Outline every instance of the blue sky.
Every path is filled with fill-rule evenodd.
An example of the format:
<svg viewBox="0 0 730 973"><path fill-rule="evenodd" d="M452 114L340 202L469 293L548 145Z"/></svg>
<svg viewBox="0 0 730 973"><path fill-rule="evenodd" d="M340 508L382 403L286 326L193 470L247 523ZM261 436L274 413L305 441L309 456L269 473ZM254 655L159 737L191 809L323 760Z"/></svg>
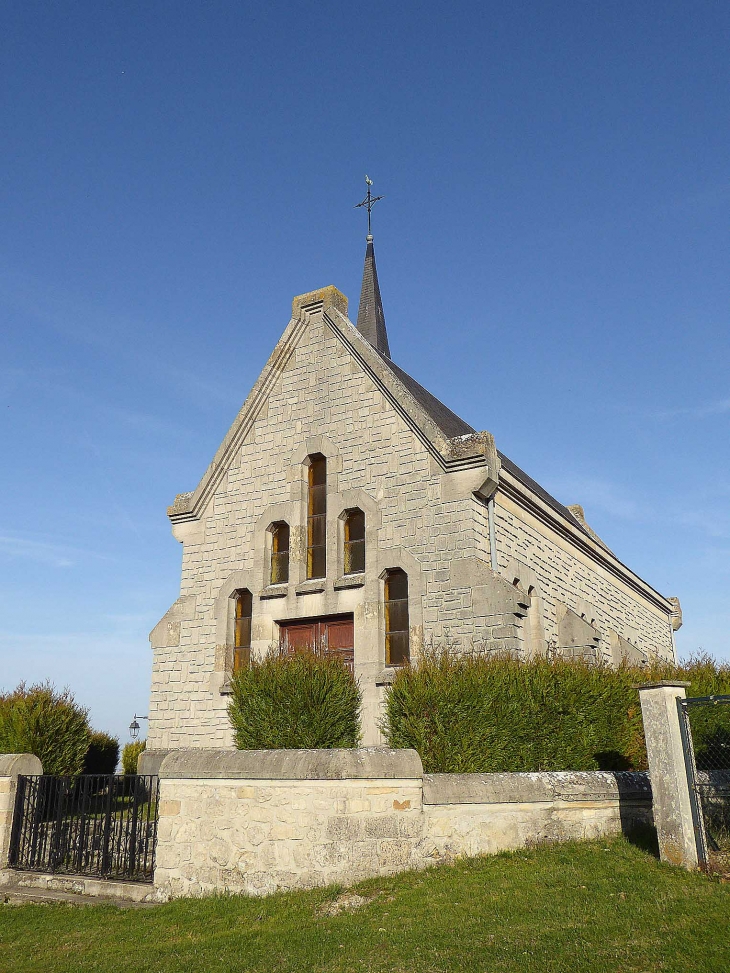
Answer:
<svg viewBox="0 0 730 973"><path fill-rule="evenodd" d="M375 3L89 2L4 4L0 49L0 118L3 136L0 237L0 688L45 678L71 687L98 727L123 736L134 711L146 714L151 658L146 635L178 594L180 553L164 512L176 493L194 488L288 320L292 296L332 282L347 294L355 314L364 249L363 176L367 171L386 198L373 213L378 265L393 358L473 425L494 432L499 447L566 503L583 503L589 523L624 561L665 594L680 596L686 619L677 646L730 658L730 334L729 5L719 2L614 2Z"/></svg>

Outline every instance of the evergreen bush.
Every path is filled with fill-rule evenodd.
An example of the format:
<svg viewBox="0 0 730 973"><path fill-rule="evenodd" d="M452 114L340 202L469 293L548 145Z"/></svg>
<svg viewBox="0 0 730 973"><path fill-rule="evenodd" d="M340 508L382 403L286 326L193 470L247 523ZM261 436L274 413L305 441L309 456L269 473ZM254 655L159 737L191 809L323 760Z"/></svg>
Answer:
<svg viewBox="0 0 730 973"><path fill-rule="evenodd" d="M292 655L283 655L273 648L262 660L251 660L250 666L238 670L233 676L229 716L234 732L236 746L240 749L294 749L355 747L359 743L361 692L349 668L338 657L312 652L298 652Z"/></svg>
<svg viewBox="0 0 730 973"><path fill-rule="evenodd" d="M12 692L0 696L0 753L33 753L40 759L45 774L76 776L82 772L91 734L86 709L78 705L68 689L58 693L50 682L28 687L23 682Z"/></svg>
<svg viewBox="0 0 730 973"><path fill-rule="evenodd" d="M579 662L536 658L525 662L476 654L459 656L444 648L428 649L417 662L400 670L387 690L382 728L389 747L417 749L427 773L516 772L612 769L646 769L647 763L637 684L659 679L674 678L690 681L692 696L730 692L730 668L701 655L680 668L656 661L645 667L594 665Z"/></svg>
<svg viewBox="0 0 730 973"><path fill-rule="evenodd" d="M84 759L83 774L89 774L106 775L115 773L119 758L120 749L118 739L100 731L93 731L90 736L88 748Z"/></svg>
<svg viewBox="0 0 730 973"><path fill-rule="evenodd" d="M134 775L138 773L138 762L140 754L146 749L146 740L138 740L125 745L122 751L122 767L124 775Z"/></svg>

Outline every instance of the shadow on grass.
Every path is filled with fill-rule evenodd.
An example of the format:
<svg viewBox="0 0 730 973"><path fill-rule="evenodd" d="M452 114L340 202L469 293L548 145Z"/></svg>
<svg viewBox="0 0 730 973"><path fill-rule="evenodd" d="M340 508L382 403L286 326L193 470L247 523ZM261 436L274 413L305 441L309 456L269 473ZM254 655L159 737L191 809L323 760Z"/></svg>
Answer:
<svg viewBox="0 0 730 973"><path fill-rule="evenodd" d="M653 825L633 822L623 830L624 836L629 843L650 855L658 860L660 856L656 829Z"/></svg>

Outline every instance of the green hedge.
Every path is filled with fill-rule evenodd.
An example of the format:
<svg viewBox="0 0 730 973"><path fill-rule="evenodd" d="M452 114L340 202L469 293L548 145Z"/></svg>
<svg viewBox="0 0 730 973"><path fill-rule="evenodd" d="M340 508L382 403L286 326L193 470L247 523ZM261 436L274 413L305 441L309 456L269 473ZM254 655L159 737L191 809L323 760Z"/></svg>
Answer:
<svg viewBox="0 0 730 973"><path fill-rule="evenodd" d="M91 734L86 710L77 704L69 690L59 692L48 682L27 687L23 682L12 692L0 696L0 753L33 753L40 759L46 774L77 776L82 772Z"/></svg>
<svg viewBox="0 0 730 973"><path fill-rule="evenodd" d="M118 739L100 731L91 732L89 744L84 760L83 773L100 775L109 774L114 774L119 760L120 748Z"/></svg>
<svg viewBox="0 0 730 973"><path fill-rule="evenodd" d="M122 767L124 775L134 775L138 773L138 762L140 754L146 749L146 740L138 740L125 745L122 752Z"/></svg>
<svg viewBox="0 0 730 973"><path fill-rule="evenodd" d="M690 695L730 694L730 665L717 663L703 655L678 668L657 663L641 668L626 666L615 668L539 658L525 662L482 656L457 657L447 651L430 650L415 664L401 668L387 692L382 730L390 747L414 749L420 753L426 773L523 772L546 770L645 769L647 765L642 721L636 684L662 678L680 678L691 682ZM700 732L700 738L714 730L709 724ZM702 739L695 738L695 746L702 746Z"/></svg>
<svg viewBox="0 0 730 973"><path fill-rule="evenodd" d="M345 664L335 657L303 652L288 656L272 650L261 660L252 660L250 666L239 670L233 676L229 717L234 730L235 745L240 749L297 749L355 747L359 743L361 694L352 674Z"/></svg>

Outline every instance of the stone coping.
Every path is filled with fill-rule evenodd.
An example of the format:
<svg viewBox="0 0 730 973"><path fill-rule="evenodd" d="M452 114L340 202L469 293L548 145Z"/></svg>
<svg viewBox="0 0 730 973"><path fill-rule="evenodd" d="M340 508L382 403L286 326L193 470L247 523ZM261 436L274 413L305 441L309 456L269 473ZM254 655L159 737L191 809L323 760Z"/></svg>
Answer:
<svg viewBox="0 0 730 973"><path fill-rule="evenodd" d="M421 779L423 775L422 763L416 751L403 749L371 748L316 750L278 750L240 751L228 749L200 749L173 750L164 757L159 767L160 779L247 779L270 780L338 780L368 778L375 779Z"/></svg>
<svg viewBox="0 0 730 973"><path fill-rule="evenodd" d="M42 764L38 757L32 754L0 754L0 777L15 777L19 775L39 775L43 773Z"/></svg>
<svg viewBox="0 0 730 973"><path fill-rule="evenodd" d="M650 802L653 797L648 773L593 771L584 772L497 773L491 774L430 774L423 777L423 803L428 805L528 803L563 801L582 802L629 800Z"/></svg>
<svg viewBox="0 0 730 973"><path fill-rule="evenodd" d="M146 749L138 756L137 770L138 774L146 776L158 776L162 762L167 755L174 751L170 749ZM220 689L222 694L225 690L225 686ZM229 686L227 693L231 691Z"/></svg>
<svg viewBox="0 0 730 973"><path fill-rule="evenodd" d="M639 690L643 690L668 687L669 688L689 688L692 682L677 680L658 680L660 681L649 682L635 685L633 688Z"/></svg>

